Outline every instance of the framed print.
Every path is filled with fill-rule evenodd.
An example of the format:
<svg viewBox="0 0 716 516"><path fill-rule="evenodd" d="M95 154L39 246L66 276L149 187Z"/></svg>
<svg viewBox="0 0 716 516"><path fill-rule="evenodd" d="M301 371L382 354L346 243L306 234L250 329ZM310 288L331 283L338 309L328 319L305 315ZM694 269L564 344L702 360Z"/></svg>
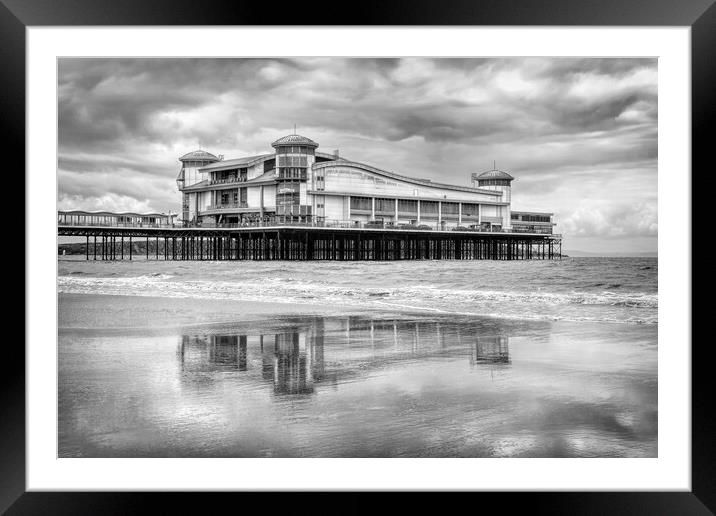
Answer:
<svg viewBox="0 0 716 516"><path fill-rule="evenodd" d="M707 351L691 338L692 169L706 159L706 128L713 123L713 56L716 10L709 2L649 7L639 2L616 7L555 3L549 13L511 4L477 11L467 3L435 15L357 8L356 26L318 25L310 15L267 14L259 7L170 10L94 3L77 12L57 4L7 2L3 9L4 119L17 149L25 127L26 223L26 349L8 367L2 507L18 514L53 506L69 514L112 503L111 512L125 512L150 491L462 491L502 499L516 491L538 512L654 510L706 515L714 506L711 388Z"/></svg>

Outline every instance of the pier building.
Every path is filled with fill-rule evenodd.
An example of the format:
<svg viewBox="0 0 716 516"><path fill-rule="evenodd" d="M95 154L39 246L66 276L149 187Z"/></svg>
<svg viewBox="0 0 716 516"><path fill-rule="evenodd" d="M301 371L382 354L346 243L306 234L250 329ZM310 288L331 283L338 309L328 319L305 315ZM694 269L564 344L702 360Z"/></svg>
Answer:
<svg viewBox="0 0 716 516"><path fill-rule="evenodd" d="M487 230L552 233L552 213L518 212L511 209L513 176L503 171L495 169L472 174L471 184L457 185L410 177L347 158L340 157L338 151L328 153L318 152L319 144L303 135L291 134L278 139L271 144L274 152L231 159L223 159L204 150L193 151L180 157L181 166L176 182L182 195L181 219L186 226L254 225L260 222L330 224L339 223L380 227L425 226L439 231L461 227Z"/></svg>
<svg viewBox="0 0 716 516"><path fill-rule="evenodd" d="M141 214L71 211L58 211L58 235L86 238L85 253L87 260L110 260L139 258L161 260L352 260L485 259L508 260L561 258L561 235L554 233L553 213L512 210L512 183L516 178L493 166L492 170L471 174L471 184L455 185L404 175L340 156L338 152L318 152L319 143L295 133L272 142L273 152L230 159L200 149L181 156L177 184L182 197L180 218L170 214ZM135 245L138 239L144 240L142 247Z"/></svg>
<svg viewBox="0 0 716 516"><path fill-rule="evenodd" d="M175 225L175 219L178 214L154 213L140 213L126 212L118 213L103 211L93 211L71 210L71 211L58 211L58 223L61 225L77 225L125 226L146 227L170 227Z"/></svg>

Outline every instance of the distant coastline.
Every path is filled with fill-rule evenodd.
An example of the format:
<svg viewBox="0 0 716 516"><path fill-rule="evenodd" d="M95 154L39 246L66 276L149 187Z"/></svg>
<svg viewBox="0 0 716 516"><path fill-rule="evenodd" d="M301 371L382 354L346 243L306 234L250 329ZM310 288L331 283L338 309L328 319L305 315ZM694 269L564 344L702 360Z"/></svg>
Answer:
<svg viewBox="0 0 716 516"><path fill-rule="evenodd" d="M575 250L563 249L563 256L576 257L601 257L618 258L622 257L629 258L658 258L658 252L590 252Z"/></svg>

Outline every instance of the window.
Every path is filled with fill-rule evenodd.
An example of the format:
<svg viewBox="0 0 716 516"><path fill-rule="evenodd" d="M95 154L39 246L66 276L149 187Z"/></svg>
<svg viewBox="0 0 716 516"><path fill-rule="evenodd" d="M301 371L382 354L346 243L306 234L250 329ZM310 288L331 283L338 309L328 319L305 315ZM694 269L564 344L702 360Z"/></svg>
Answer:
<svg viewBox="0 0 716 516"><path fill-rule="evenodd" d="M399 212L413 213L417 213L417 201L413 200L398 200L398 208Z"/></svg>
<svg viewBox="0 0 716 516"><path fill-rule="evenodd" d="M325 196L320 195L315 197L316 201L316 205L317 215L320 216L324 216L325 200Z"/></svg>
<svg viewBox="0 0 716 516"><path fill-rule="evenodd" d="M442 213L448 215L458 215L459 211L459 207L458 203L443 202L442 205Z"/></svg>
<svg viewBox="0 0 716 516"><path fill-rule="evenodd" d="M372 203L371 198L363 197L351 197L351 210L363 210L370 211L372 208Z"/></svg>
<svg viewBox="0 0 716 516"><path fill-rule="evenodd" d="M512 214L512 220L519 220L527 222L551 222L551 215L523 214ZM519 217L521 218L514 218Z"/></svg>
<svg viewBox="0 0 716 516"><path fill-rule="evenodd" d="M434 201L421 201L420 207L421 215L432 214L437 215L438 211L438 203Z"/></svg>
<svg viewBox="0 0 716 516"><path fill-rule="evenodd" d="M307 172L305 168L293 167L284 167L279 169L278 179L298 179L307 180Z"/></svg>
<svg viewBox="0 0 716 516"><path fill-rule="evenodd" d="M278 162L278 166L281 167L286 167L297 166L298 162L296 158L292 156L280 156Z"/></svg>
<svg viewBox="0 0 716 516"><path fill-rule="evenodd" d="M386 212L391 214L394 213L395 207L395 199L391 199L375 198L375 212Z"/></svg>
<svg viewBox="0 0 716 516"><path fill-rule="evenodd" d="M464 203L462 206L462 215L465 217L478 217L479 213L479 204L470 204Z"/></svg>
<svg viewBox="0 0 716 516"><path fill-rule="evenodd" d="M276 202L277 206L283 206L296 205L300 204L300 182L296 181L286 181L277 185L276 196Z"/></svg>
<svg viewBox="0 0 716 516"><path fill-rule="evenodd" d="M509 180L501 179L482 179L484 180L479 180L479 186L510 186L510 182Z"/></svg>

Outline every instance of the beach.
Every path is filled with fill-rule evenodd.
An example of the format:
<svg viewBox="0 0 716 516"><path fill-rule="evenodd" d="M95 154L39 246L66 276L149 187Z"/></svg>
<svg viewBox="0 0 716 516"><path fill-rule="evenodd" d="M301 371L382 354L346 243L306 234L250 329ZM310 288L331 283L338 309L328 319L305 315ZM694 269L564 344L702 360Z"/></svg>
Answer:
<svg viewBox="0 0 716 516"><path fill-rule="evenodd" d="M516 278L530 269L483 262L382 264L372 269L400 277L394 283L326 263L312 290L305 280L312 264L196 263L90 263L71 259L58 262L59 457L655 457L657 453L657 331L654 296L655 262L617 262L612 278L635 278L634 270L650 276L638 290L632 283L612 300L618 304L560 308L578 295L587 300L609 299L610 294L561 284L531 301L526 292L504 289L502 297L495 296L499 273ZM539 265L552 276L567 276L576 268L575 281L583 283L604 264ZM523 317L506 310L508 316L480 315L508 303L542 303L552 297L556 306L530 307ZM455 281L463 284L450 286L464 303L452 306L439 296ZM252 297L245 295L245 286L263 284L265 288ZM209 284L217 284L213 299ZM403 299L407 288L413 299Z"/></svg>

